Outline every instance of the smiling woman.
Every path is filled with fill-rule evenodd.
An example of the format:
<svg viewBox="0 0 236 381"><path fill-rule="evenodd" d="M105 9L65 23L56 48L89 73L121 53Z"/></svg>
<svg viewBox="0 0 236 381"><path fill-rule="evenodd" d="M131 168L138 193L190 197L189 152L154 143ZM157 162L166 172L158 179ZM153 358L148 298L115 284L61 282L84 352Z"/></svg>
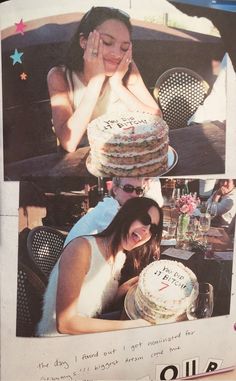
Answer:
<svg viewBox="0 0 236 381"><path fill-rule="evenodd" d="M129 15L118 9L106 7L92 7L82 18L69 47L65 65L58 67L53 67L48 74L48 87L51 101L54 129L61 146L67 151L74 152L78 145L88 145L86 137L87 126L90 121L109 111L129 111L139 110L155 114L161 114L158 106L148 91L142 79L138 69L132 58L131 26Z"/></svg>
<svg viewBox="0 0 236 381"><path fill-rule="evenodd" d="M145 320L141 319L131 321L113 320L102 319L101 314L113 304L118 302L137 281L139 277L130 275L130 279L118 287L121 270L125 261L126 254L134 251L136 261L142 262L144 253L154 255L160 244L162 233L163 219L162 210L155 201L145 197L141 198L137 197L127 201L118 212L108 227L102 232L96 235L80 237L73 240L65 247L60 258L51 273L44 300L43 316L38 326L37 335L42 336L55 336L61 334L76 334L109 331L150 325Z"/></svg>

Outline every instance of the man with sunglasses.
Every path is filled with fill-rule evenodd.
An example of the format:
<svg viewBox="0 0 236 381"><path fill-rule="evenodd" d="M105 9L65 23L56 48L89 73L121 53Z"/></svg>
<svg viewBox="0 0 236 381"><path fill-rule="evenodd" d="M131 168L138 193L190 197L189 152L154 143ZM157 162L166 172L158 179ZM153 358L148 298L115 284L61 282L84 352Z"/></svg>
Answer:
<svg viewBox="0 0 236 381"><path fill-rule="evenodd" d="M114 177L112 181L112 188L110 192L111 197L106 197L101 201L90 211L77 222L69 232L64 244L65 247L71 240L80 236L94 234L103 231L110 223L120 208L128 199L136 197L141 197L143 196L151 198L158 202L161 207L163 205L163 201L161 191L160 180L157 178L139 178L131 177L127 178L123 177Z"/></svg>

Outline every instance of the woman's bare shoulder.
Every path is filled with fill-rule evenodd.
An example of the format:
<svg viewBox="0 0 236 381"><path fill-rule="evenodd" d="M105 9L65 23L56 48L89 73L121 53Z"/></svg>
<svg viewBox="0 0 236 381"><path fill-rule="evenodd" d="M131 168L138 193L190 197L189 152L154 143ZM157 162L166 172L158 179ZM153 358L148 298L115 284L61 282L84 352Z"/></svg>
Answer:
<svg viewBox="0 0 236 381"><path fill-rule="evenodd" d="M63 66L55 66L50 69L47 75L47 79L48 85L53 87L62 86L64 87L68 85L67 84L65 73L65 70Z"/></svg>
<svg viewBox="0 0 236 381"><path fill-rule="evenodd" d="M91 247L88 240L83 237L79 237L74 239L70 242L68 244L64 249L62 253L61 261L61 265L64 266L69 267L73 267L79 265L83 265L83 267L88 268L90 264L91 254Z"/></svg>
<svg viewBox="0 0 236 381"><path fill-rule="evenodd" d="M75 255L76 258L79 253L80 258L81 257L83 257L85 253L85 257L89 254L91 253L91 246L88 239L85 237L78 237L76 238L75 238L67 244L63 251L63 254L65 254L69 253L69 255Z"/></svg>
<svg viewBox="0 0 236 381"><path fill-rule="evenodd" d="M80 237L75 238L71 241L70 241L64 249L64 251L66 250L79 251L83 252L85 250L90 250L90 244L87 238L82 236Z"/></svg>
<svg viewBox="0 0 236 381"><path fill-rule="evenodd" d="M64 77L65 71L65 67L63 66L55 66L51 68L48 73L48 76L53 76L60 75L58 76L63 75Z"/></svg>

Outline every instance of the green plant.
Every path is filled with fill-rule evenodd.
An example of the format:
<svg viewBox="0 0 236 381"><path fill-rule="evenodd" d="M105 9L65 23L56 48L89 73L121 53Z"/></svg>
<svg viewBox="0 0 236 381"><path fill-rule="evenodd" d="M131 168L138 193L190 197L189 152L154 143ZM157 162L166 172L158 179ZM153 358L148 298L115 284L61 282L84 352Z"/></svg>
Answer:
<svg viewBox="0 0 236 381"><path fill-rule="evenodd" d="M190 250L200 254L205 253L207 249L207 244L204 242L198 241L191 238L189 241L189 244Z"/></svg>

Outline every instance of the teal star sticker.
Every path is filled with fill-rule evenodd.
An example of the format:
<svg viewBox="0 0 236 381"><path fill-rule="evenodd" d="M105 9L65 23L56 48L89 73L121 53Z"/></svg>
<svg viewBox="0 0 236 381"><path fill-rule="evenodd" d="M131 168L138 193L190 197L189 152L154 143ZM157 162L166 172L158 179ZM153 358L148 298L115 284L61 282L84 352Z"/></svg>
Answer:
<svg viewBox="0 0 236 381"><path fill-rule="evenodd" d="M17 48L16 50L15 48L14 54L9 57L13 59L13 64L14 66L17 62L18 63L22 64L21 57L23 54L23 52L18 52Z"/></svg>

